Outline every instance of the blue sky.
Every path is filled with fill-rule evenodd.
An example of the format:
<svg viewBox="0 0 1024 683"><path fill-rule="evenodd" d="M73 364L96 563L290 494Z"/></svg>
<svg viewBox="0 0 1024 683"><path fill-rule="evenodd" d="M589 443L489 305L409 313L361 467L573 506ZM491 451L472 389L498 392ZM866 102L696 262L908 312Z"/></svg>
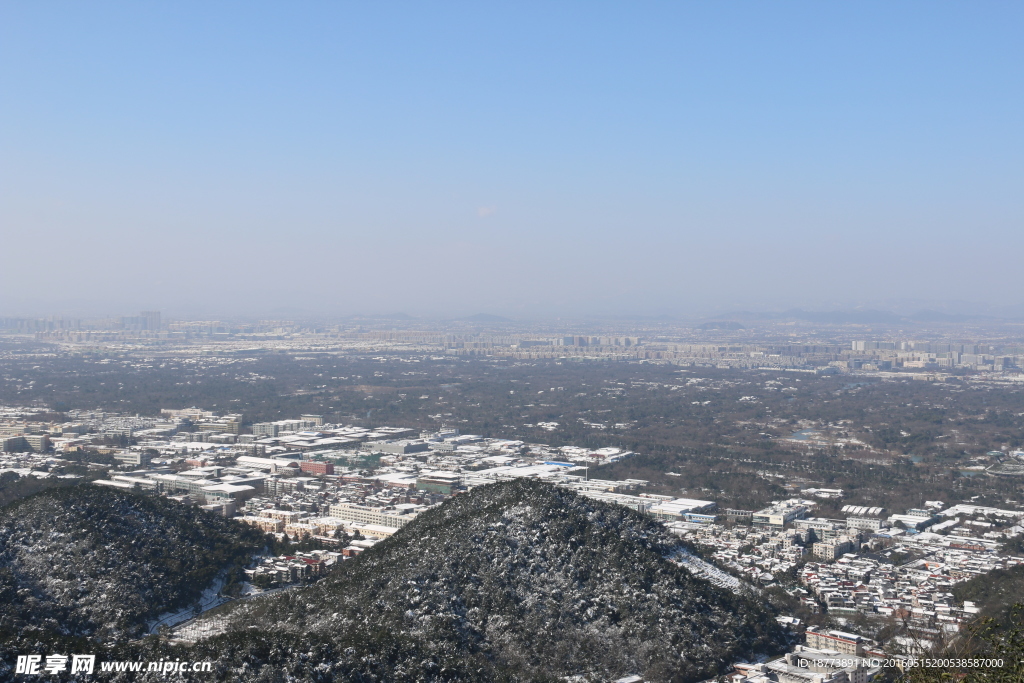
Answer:
<svg viewBox="0 0 1024 683"><path fill-rule="evenodd" d="M102 312L154 307L181 314L408 312L425 316L487 312L510 315L680 313L736 308L836 308L904 301L1021 305L1018 270L1024 238L1024 42L1019 39L1024 9L1019 3L621 2L476 3L46 2L0 2L0 216L8 262L0 272L0 314Z"/></svg>

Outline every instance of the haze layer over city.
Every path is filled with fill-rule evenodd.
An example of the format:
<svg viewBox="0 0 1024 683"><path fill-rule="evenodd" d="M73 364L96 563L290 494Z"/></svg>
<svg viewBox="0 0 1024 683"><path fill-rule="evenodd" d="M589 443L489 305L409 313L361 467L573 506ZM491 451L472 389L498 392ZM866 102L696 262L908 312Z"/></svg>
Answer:
<svg viewBox="0 0 1024 683"><path fill-rule="evenodd" d="M1016 280L1022 243L1021 10L1019 4L461 3L112 3L98 4L0 3L0 224L8 258L0 272L0 680L233 681L491 681L813 683L1021 681L1024 661L1024 292Z"/></svg>

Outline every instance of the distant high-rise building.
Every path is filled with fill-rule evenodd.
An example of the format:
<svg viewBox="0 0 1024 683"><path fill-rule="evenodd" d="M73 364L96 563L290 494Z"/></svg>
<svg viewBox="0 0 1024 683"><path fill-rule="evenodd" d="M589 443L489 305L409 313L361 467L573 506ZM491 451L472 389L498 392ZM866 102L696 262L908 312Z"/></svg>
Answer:
<svg viewBox="0 0 1024 683"><path fill-rule="evenodd" d="M146 319L146 329L152 331L161 330L161 316L160 311L141 311L140 316Z"/></svg>
<svg viewBox="0 0 1024 683"><path fill-rule="evenodd" d="M263 423L256 423L252 425L252 429L253 435L260 437L264 436L277 437L279 432L279 425L273 422L265 422Z"/></svg>
<svg viewBox="0 0 1024 683"><path fill-rule="evenodd" d="M160 311L143 311L137 316L125 316L120 319L121 329L136 331L146 330L155 331L161 328Z"/></svg>

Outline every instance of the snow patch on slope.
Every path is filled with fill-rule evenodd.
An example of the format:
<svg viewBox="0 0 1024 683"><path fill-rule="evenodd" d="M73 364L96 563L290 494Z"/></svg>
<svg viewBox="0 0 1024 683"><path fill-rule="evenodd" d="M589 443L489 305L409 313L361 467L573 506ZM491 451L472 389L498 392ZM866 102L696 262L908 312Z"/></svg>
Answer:
<svg viewBox="0 0 1024 683"><path fill-rule="evenodd" d="M756 592L756 588L706 561L694 555L685 549L680 548L665 558L687 569L691 574L707 580L717 587L727 589L737 594L746 595Z"/></svg>
<svg viewBox="0 0 1024 683"><path fill-rule="evenodd" d="M197 602L199 610L195 610L195 605L179 610L162 614L147 624L147 632L151 634L157 633L161 626L171 627L194 618L197 614L210 610L230 600L231 599L219 594L224 584L224 578L223 574L215 578L212 584L206 588Z"/></svg>

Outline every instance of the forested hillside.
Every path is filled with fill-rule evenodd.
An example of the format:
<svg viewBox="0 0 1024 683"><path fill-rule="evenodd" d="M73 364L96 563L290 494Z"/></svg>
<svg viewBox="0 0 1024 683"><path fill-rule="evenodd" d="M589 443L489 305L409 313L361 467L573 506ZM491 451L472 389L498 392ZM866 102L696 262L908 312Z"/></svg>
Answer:
<svg viewBox="0 0 1024 683"><path fill-rule="evenodd" d="M145 622L170 608L189 605L225 566L248 562L250 555L265 545L263 535L238 523L167 499L85 485L47 490L0 509L0 651L24 653L26 647L89 646L86 641L109 643L142 635Z"/></svg>
<svg viewBox="0 0 1024 683"><path fill-rule="evenodd" d="M998 569L983 575L978 576L954 587L953 592L958 601L968 600L975 602L982 616L994 618L1003 623L1009 623L1010 609L1014 604L1024 602L1024 566L1018 565L1007 569Z"/></svg>
<svg viewBox="0 0 1024 683"><path fill-rule="evenodd" d="M515 481L482 487L448 501L343 567L333 577L310 588L237 606L217 619L228 620L227 632L188 651L173 649L175 657L218 659L219 680L274 680L286 674L300 681L383 680L551 680L574 675L601 682L636 672L651 681L693 681L712 676L734 658L776 650L784 638L770 612L753 599L718 589L665 559L679 544L661 525L625 507L601 503L540 482ZM165 650L147 656L167 656Z"/></svg>

